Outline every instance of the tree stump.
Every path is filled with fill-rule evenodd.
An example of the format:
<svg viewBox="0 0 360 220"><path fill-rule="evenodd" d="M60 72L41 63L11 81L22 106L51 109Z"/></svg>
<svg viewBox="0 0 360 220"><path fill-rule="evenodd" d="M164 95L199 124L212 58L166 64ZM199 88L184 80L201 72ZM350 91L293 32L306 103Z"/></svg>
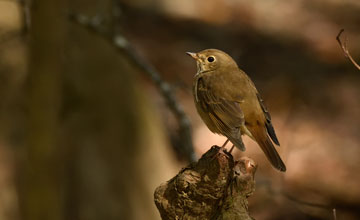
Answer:
<svg viewBox="0 0 360 220"><path fill-rule="evenodd" d="M257 166L252 159L244 157L238 161L234 161L232 155L217 146L214 146L200 158L198 162L190 164L188 167L182 169L175 177L156 188L154 196L155 202L158 209L163 220L183 219L184 220L200 219L223 220L227 219L236 220L245 220L252 219L248 212L248 203L247 198L255 191L255 185L254 176Z"/></svg>

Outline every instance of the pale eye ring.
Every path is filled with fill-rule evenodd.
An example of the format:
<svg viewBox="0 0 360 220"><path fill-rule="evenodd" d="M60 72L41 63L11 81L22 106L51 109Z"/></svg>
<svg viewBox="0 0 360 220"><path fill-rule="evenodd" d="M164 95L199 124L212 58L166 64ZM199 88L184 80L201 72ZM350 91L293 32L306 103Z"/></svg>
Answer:
<svg viewBox="0 0 360 220"><path fill-rule="evenodd" d="M213 56L209 56L207 59L208 63L209 61L210 63L215 61L215 58Z"/></svg>

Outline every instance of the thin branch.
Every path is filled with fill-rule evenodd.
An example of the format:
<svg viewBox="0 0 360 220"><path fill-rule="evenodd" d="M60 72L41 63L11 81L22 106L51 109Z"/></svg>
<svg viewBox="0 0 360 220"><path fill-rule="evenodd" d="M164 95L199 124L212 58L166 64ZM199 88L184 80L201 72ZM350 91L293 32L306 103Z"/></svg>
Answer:
<svg viewBox="0 0 360 220"><path fill-rule="evenodd" d="M344 32L344 29L341 29L336 38L336 39L338 42L340 46L344 53L344 56L350 60L355 67L359 70L360 70L360 65L356 63L356 62L353 58L348 50L347 45L347 40L346 36L345 39L344 43L342 42L340 38L342 33Z"/></svg>
<svg viewBox="0 0 360 220"><path fill-rule="evenodd" d="M110 31L106 29L99 18L99 17L90 18L86 16L77 14L70 13L70 19L71 21L84 27L88 30L101 36L108 40L114 47L124 54L133 65L137 67L149 77L154 83L166 101L168 106L178 121L179 125L180 139L182 142L182 146L189 161L193 162L197 159L193 148L192 139L191 126L190 121L188 117L185 113L182 106L178 102L172 89L170 85L162 79L160 75L156 69L150 64L137 54L135 50L127 39L117 31Z"/></svg>
<svg viewBox="0 0 360 220"><path fill-rule="evenodd" d="M305 201L297 198L285 192L281 191L275 191L272 186L271 183L271 182L265 180L263 181L257 181L258 185L262 186L261 185L265 187L271 195L279 195L284 197L289 200L301 205L305 205L307 206L319 208L329 210L333 210L333 208L329 205L311 202Z"/></svg>
<svg viewBox="0 0 360 220"><path fill-rule="evenodd" d="M301 205L305 205L307 206L319 208L324 209L330 209L332 208L328 205L317 203L310 202L301 200L296 198L289 194L284 192L282 192L281 195L288 199L289 200L290 200Z"/></svg>
<svg viewBox="0 0 360 220"><path fill-rule="evenodd" d="M263 186L268 190L269 194L274 195L274 196L278 195L282 196L291 201L300 205L304 205L306 206L318 208L326 210L330 210L332 212L333 218L335 220L337 220L336 208L333 208L329 205L311 202L302 200L295 197L285 192L281 191L275 191L272 187L271 182L265 180L263 181L257 181L257 185Z"/></svg>

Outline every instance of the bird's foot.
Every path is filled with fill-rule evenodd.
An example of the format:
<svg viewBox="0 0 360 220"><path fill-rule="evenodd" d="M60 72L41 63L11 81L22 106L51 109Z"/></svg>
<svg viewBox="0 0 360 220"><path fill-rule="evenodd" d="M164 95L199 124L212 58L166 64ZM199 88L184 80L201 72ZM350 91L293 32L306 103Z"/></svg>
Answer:
<svg viewBox="0 0 360 220"><path fill-rule="evenodd" d="M218 152L212 156L211 160L215 159L216 158L220 155L224 155L225 157L230 158L232 156L230 152L228 152L226 148L224 146L220 147L216 146L218 148Z"/></svg>

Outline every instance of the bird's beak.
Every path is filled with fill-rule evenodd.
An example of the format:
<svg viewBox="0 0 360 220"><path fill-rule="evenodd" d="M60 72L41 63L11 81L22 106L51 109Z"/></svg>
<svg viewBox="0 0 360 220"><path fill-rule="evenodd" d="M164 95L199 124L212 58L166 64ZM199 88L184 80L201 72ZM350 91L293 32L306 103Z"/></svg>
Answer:
<svg viewBox="0 0 360 220"><path fill-rule="evenodd" d="M199 58L197 53L191 52L186 52L186 54L190 56L196 60L198 60L198 58Z"/></svg>

